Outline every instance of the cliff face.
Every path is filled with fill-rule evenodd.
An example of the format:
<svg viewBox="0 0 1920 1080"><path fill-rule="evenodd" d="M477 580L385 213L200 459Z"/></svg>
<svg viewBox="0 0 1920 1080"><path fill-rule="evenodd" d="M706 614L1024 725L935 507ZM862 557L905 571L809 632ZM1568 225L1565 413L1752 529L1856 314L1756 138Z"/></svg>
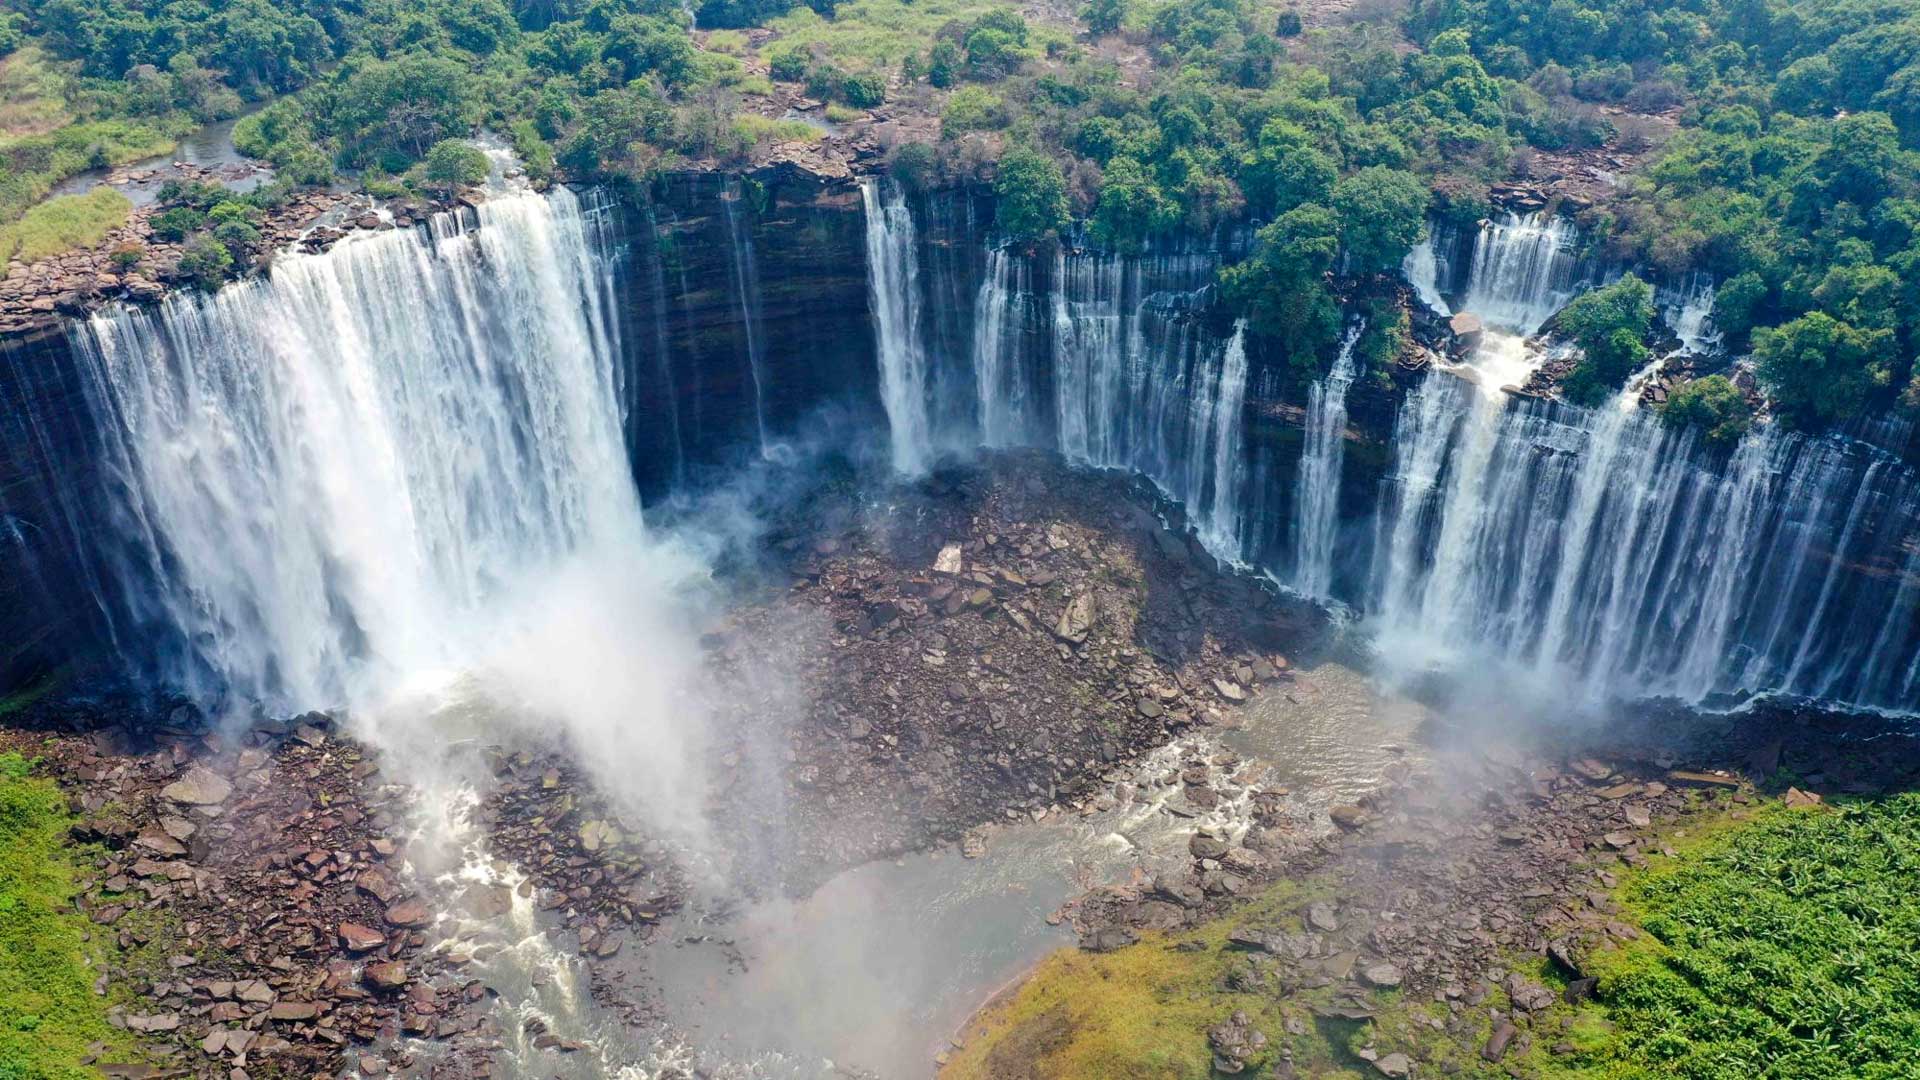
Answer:
<svg viewBox="0 0 1920 1080"><path fill-rule="evenodd" d="M650 499L754 453L773 452L824 424L883 430L869 308L863 215L857 186L821 183L802 174L773 172L748 181L701 173L668 178L644 198L619 203L617 288L630 453L643 492Z"/></svg>
<svg viewBox="0 0 1920 1080"><path fill-rule="evenodd" d="M775 166L748 177L690 174L667 177L646 191L592 202L614 263L610 301L619 336L619 377L630 463L648 501L702 485L744 461L818 438L841 446L886 439L868 278L867 221L858 183ZM1074 418L1056 404L1056 380L1082 370L1076 334L1062 324L1106 318L1086 302L1155 306L1162 294L1173 299L1168 315L1141 353L1183 349L1188 366L1217 353L1231 329L1190 310L1210 281L1223 246L1210 240L1127 275L1124 297L1100 294L1119 262L1091 257L1057 258L1050 249L996 256L991 251L993 200L983 189L957 189L912 196L922 339L929 359L929 393L942 449L965 452L985 441L1057 447ZM140 677L142 601L121 583L154 576L128 538L143 530L140 522L122 520L102 442L116 426L98 415L105 397L60 324L46 322L0 336L0 638L0 687L14 687L58 667ZM1299 407L1286 402L1255 348L1247 397L1249 457L1263 477L1292 476L1300 455ZM986 440L979 364L985 349L1004 365L1002 392L1016 402L1021 425ZM1263 533L1284 517L1292 485L1274 483L1256 502ZM1355 481L1355 512L1372 481ZM1183 439L1172 422L1160 442ZM1355 472L1381 456L1358 454ZM1161 394L1181 392L1178 372Z"/></svg>
<svg viewBox="0 0 1920 1080"><path fill-rule="evenodd" d="M64 331L55 324L0 336L0 693L62 666L74 654L91 651L95 642L112 640L97 603L97 563L82 552L97 552L96 538L109 532L100 497L107 479L98 473L98 428L93 424L83 374L75 367Z"/></svg>

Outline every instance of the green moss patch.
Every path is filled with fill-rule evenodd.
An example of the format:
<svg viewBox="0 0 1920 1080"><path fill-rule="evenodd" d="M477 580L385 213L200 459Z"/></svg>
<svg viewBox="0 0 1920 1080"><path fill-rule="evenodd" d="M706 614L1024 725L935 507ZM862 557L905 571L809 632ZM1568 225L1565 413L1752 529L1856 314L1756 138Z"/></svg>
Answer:
<svg viewBox="0 0 1920 1080"><path fill-rule="evenodd" d="M75 909L74 850L65 844L71 820L63 797L52 781L31 776L32 764L16 752L0 753L0 1080L81 1080L98 1074L80 1064L92 1044L124 1045L125 1038L105 1021L106 1002L91 989L108 948L91 922Z"/></svg>

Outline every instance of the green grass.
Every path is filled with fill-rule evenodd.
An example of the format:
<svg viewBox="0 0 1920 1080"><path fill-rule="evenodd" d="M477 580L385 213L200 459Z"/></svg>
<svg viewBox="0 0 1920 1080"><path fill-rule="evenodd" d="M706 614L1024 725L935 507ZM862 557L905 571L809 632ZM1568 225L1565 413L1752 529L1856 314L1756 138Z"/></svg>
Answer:
<svg viewBox="0 0 1920 1080"><path fill-rule="evenodd" d="M1241 1008L1271 1037L1283 1031L1287 1017L1310 1023L1305 998L1279 1000L1269 992L1229 990L1226 977L1243 959L1225 946L1228 933L1241 926L1300 928L1299 910L1318 895L1312 882L1281 882L1228 916L1182 934L1144 934L1140 944L1103 955L1063 948L1044 960L1023 984L984 1011L965 1029L966 1044L940 1074L944 1080L979 1080L1004 1075L1125 1080L1206 1080L1211 1074L1211 1057L1205 1031ZM1296 1050L1295 1067L1307 1065Z"/></svg>
<svg viewBox="0 0 1920 1080"><path fill-rule="evenodd" d="M17 257L30 262L70 250L97 245L111 231L126 223L131 207L129 201L115 189L100 187L84 195L62 196L33 206L18 221L0 227L0 259Z"/></svg>
<svg viewBox="0 0 1920 1080"><path fill-rule="evenodd" d="M133 121L105 120L68 125L50 133L0 138L0 221L14 221L47 195L59 182L90 168L124 163L166 153L174 147L177 132Z"/></svg>
<svg viewBox="0 0 1920 1080"><path fill-rule="evenodd" d="M27 44L0 60L0 146L10 139L53 132L73 121L67 101L73 91L71 78L61 66L51 61L37 44Z"/></svg>
<svg viewBox="0 0 1920 1080"><path fill-rule="evenodd" d="M105 959L107 947L97 928L73 907L75 852L64 843L71 820L63 797L51 781L31 776L32 764L16 752L0 753L0 1080L82 1080L99 1075L78 1062L96 1041L121 1049L127 1040L105 1020L106 999L92 993L97 966Z"/></svg>
<svg viewBox="0 0 1920 1080"><path fill-rule="evenodd" d="M1721 832L1629 879L1622 888L1623 905L1648 936L1596 959L1602 999L1621 1030L1620 1051L1637 1075L1705 1080L1838 1077L1878 1080L1920 1077L1920 819L1920 793L1847 805L1836 812L1769 810L1741 828Z"/></svg>
<svg viewBox="0 0 1920 1080"><path fill-rule="evenodd" d="M733 127L749 142L775 142L818 141L824 137L824 131L801 120L775 120L753 114L744 114L735 118Z"/></svg>

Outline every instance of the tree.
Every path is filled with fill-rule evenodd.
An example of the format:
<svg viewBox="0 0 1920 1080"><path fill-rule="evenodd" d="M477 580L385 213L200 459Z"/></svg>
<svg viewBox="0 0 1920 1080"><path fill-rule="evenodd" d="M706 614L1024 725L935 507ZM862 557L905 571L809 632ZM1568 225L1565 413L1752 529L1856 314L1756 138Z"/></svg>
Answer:
<svg viewBox="0 0 1920 1080"><path fill-rule="evenodd" d="M1366 273L1386 272L1398 268L1424 232L1426 213L1431 197L1428 187L1411 173L1382 166L1369 166L1337 182L1332 193L1332 205L1340 220L1343 246L1353 272Z"/></svg>
<svg viewBox="0 0 1920 1080"><path fill-rule="evenodd" d="M370 61L343 78L335 94L331 122L352 149L349 156L361 162L376 162L396 173L418 160L439 140L466 134L473 121L473 83L464 66L447 58L415 54L393 61Z"/></svg>
<svg viewBox="0 0 1920 1080"><path fill-rule="evenodd" d="M1675 427L1698 427L1710 443L1724 444L1734 443L1750 429L1752 421L1752 409L1744 394L1725 376L1716 374L1690 381L1674 391L1660 407L1659 414L1663 421Z"/></svg>
<svg viewBox="0 0 1920 1080"><path fill-rule="evenodd" d="M1893 333L1888 330L1861 330L1817 310L1778 327L1760 329L1754 336L1756 370L1769 395L1782 416L1803 427L1848 419L1863 406L1872 389L1889 381Z"/></svg>
<svg viewBox="0 0 1920 1080"><path fill-rule="evenodd" d="M622 15L613 19L606 36L602 56L620 64L625 80L630 81L649 73L656 74L663 85L673 89L687 83L693 69L695 52L684 30L678 23L665 18L630 15Z"/></svg>
<svg viewBox="0 0 1920 1080"><path fill-rule="evenodd" d="M1010 9L994 9L978 19L968 31L963 41L969 73L978 79L991 80L1002 78L1009 74L1025 60L1028 40L1028 27L1023 17Z"/></svg>
<svg viewBox="0 0 1920 1080"><path fill-rule="evenodd" d="M1131 254L1138 252L1149 237L1171 230L1180 220L1180 207L1164 194L1148 168L1131 157L1116 157L1109 163L1089 226L1090 235L1096 244L1108 250Z"/></svg>
<svg viewBox="0 0 1920 1080"><path fill-rule="evenodd" d="M1558 328L1578 345L1583 354L1561 388L1568 399L1582 405L1595 406L1624 385L1629 377L1652 358L1644 342L1655 316L1653 287L1630 273L1618 281L1580 295L1555 318Z"/></svg>
<svg viewBox="0 0 1920 1080"><path fill-rule="evenodd" d="M1240 177L1241 184L1255 209L1276 216L1305 203L1326 204L1338 179L1337 162L1319 148L1313 136L1299 123L1276 117L1262 127L1255 148L1243 159Z"/></svg>
<svg viewBox="0 0 1920 1080"><path fill-rule="evenodd" d="M1128 8L1127 0L1090 0L1080 11L1080 15L1090 34L1096 37L1108 35L1119 31L1124 23Z"/></svg>
<svg viewBox="0 0 1920 1080"><path fill-rule="evenodd" d="M1303 375L1308 375L1319 351L1338 335L1340 315L1325 281L1339 251L1339 221L1332 209L1308 203L1287 212L1257 233L1251 257L1221 272L1228 300L1245 312L1255 333L1277 340Z"/></svg>
<svg viewBox="0 0 1920 1080"><path fill-rule="evenodd" d="M1071 217L1064 174L1052 158L1029 145L1022 144L1009 149L1000 160L994 188L997 199L997 224L1001 233L1017 243L1027 243L1044 238L1066 227Z"/></svg>
<svg viewBox="0 0 1920 1080"><path fill-rule="evenodd" d="M440 187L447 198L451 199L459 187L479 184L487 178L490 168L488 159L484 153L466 142L456 139L447 139L433 145L426 154L423 164L423 175L425 180Z"/></svg>

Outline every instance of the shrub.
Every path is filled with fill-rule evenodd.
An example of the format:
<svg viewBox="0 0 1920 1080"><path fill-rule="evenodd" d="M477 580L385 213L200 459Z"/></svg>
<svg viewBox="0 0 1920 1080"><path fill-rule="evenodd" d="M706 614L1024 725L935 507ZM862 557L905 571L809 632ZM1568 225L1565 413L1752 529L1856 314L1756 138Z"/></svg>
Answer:
<svg viewBox="0 0 1920 1080"><path fill-rule="evenodd" d="M996 129L1005 125L1007 121L1004 103L1000 97L981 87L967 86L954 91L949 98L942 116L943 132L950 133Z"/></svg>
<svg viewBox="0 0 1920 1080"><path fill-rule="evenodd" d="M490 164L486 154L470 144L458 139L447 139L436 143L429 149L423 160L422 174L428 182L440 186L450 198L458 187L475 185L485 181L490 171Z"/></svg>
<svg viewBox="0 0 1920 1080"><path fill-rule="evenodd" d="M1744 394L1727 378L1716 374L1693 380L1674 391L1660 407L1661 419L1676 427L1697 427L1708 441L1720 444L1734 443L1749 430L1752 420L1752 409Z"/></svg>
<svg viewBox="0 0 1920 1080"><path fill-rule="evenodd" d="M145 247L135 242L127 242L116 246L109 255L110 260L116 268L124 272L139 263L145 257Z"/></svg>
<svg viewBox="0 0 1920 1080"><path fill-rule="evenodd" d="M190 242L184 250L179 263L179 269L192 283L205 290L214 290L226 281L233 266L234 260L227 247L210 237L200 236Z"/></svg>
<svg viewBox="0 0 1920 1080"><path fill-rule="evenodd" d="M949 88L957 81L957 73L961 60L960 50L952 41L942 40L936 42L931 49L929 57L928 77L931 85L937 88Z"/></svg>
<svg viewBox="0 0 1920 1080"><path fill-rule="evenodd" d="M199 229L204 225L206 218L204 212L185 206L175 206L154 215L148 221L154 235L164 240L178 242Z"/></svg>
<svg viewBox="0 0 1920 1080"><path fill-rule="evenodd" d="M939 169L938 153L930 144L918 142L900 144L893 151L889 160L889 173L904 187L910 190L919 190L930 186L937 177Z"/></svg>
<svg viewBox="0 0 1920 1080"><path fill-rule="evenodd" d="M841 93L847 104L863 109L875 108L885 102L886 81L884 76L876 72L866 72L847 76L841 83Z"/></svg>
<svg viewBox="0 0 1920 1080"><path fill-rule="evenodd" d="M810 58L801 50L794 48L770 51L768 58L770 78L786 82L799 82L806 79Z"/></svg>
<svg viewBox="0 0 1920 1080"><path fill-rule="evenodd" d="M1290 9L1280 13L1277 19L1275 31L1276 36L1284 38L1296 37L1302 33L1304 28L1302 18L1298 11Z"/></svg>

